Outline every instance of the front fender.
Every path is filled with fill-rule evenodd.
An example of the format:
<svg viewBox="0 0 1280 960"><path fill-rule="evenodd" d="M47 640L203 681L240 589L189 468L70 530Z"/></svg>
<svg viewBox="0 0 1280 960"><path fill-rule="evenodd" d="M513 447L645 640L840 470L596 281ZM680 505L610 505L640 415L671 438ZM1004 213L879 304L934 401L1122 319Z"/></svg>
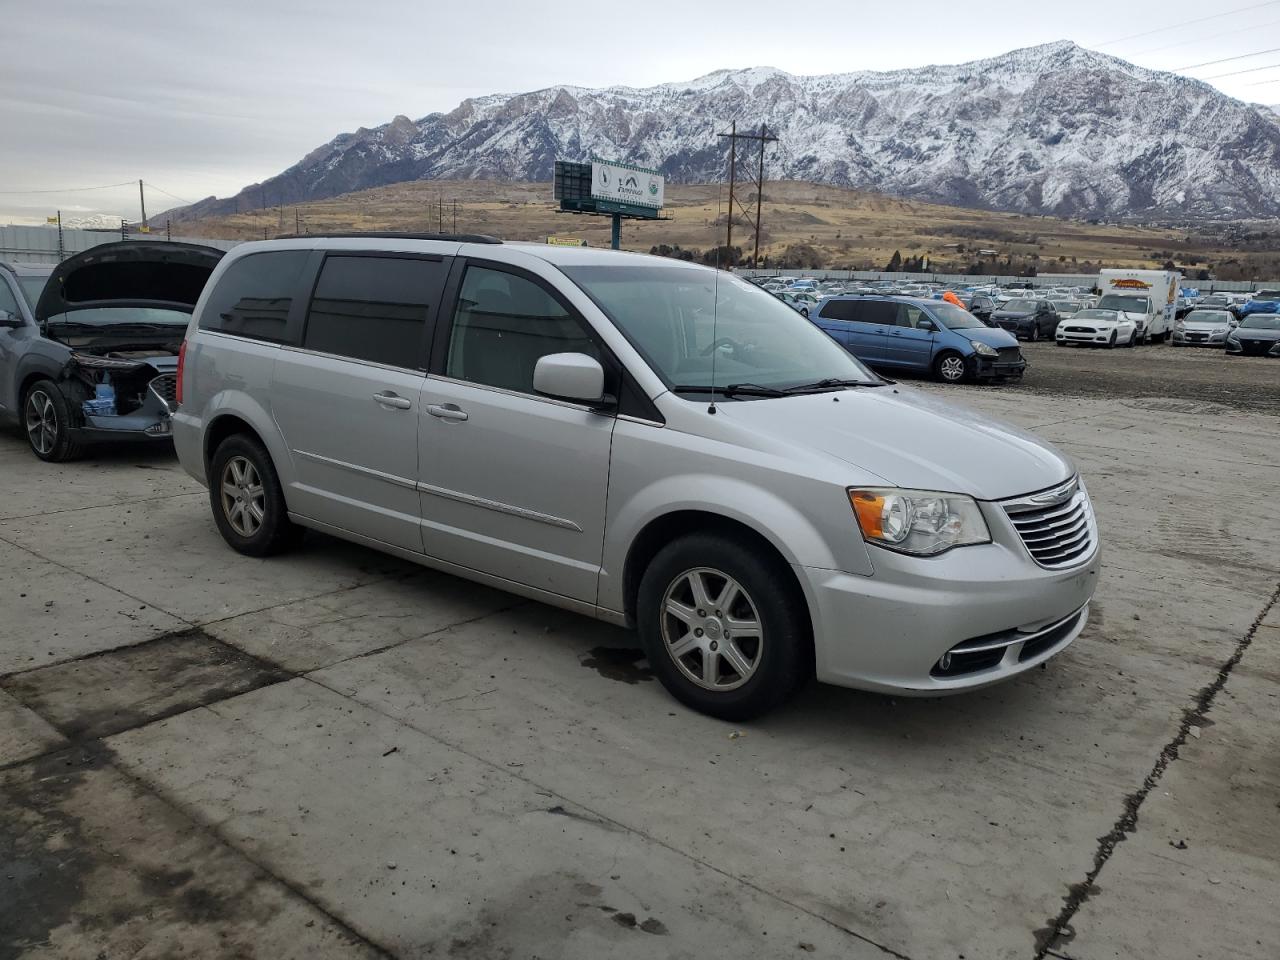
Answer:
<svg viewBox="0 0 1280 960"><path fill-rule="evenodd" d="M695 511L736 521L769 541L788 564L871 575L871 560L857 527L843 488L792 476L781 492L747 480L704 473L669 474L626 490L623 483L611 484L606 535L598 599L599 606L616 611L625 610L624 574L628 553L642 531L654 521L676 512ZM846 536L832 539L815 520L814 512L848 520Z"/></svg>

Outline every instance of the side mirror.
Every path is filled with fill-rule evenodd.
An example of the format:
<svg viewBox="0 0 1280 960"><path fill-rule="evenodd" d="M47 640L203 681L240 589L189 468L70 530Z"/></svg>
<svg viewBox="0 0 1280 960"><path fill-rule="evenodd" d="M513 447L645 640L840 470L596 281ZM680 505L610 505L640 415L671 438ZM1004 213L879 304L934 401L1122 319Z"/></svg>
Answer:
<svg viewBox="0 0 1280 960"><path fill-rule="evenodd" d="M602 365L595 359L583 353L559 353L545 355L537 360L534 372L534 388L537 393L554 399L591 404L601 404L604 400L604 373Z"/></svg>
<svg viewBox="0 0 1280 960"><path fill-rule="evenodd" d="M933 321L929 319L922 319L917 322L917 329L932 332L936 332L937 328Z"/></svg>
<svg viewBox="0 0 1280 960"><path fill-rule="evenodd" d="M0 310L0 328L15 329L24 326L22 318L7 311Z"/></svg>

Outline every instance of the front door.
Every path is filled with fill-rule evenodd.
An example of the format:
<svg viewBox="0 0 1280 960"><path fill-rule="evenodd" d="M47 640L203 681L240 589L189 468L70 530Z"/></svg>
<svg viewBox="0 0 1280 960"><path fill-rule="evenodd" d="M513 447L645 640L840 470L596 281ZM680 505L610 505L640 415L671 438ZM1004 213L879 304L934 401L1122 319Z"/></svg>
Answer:
<svg viewBox="0 0 1280 960"><path fill-rule="evenodd" d="M539 277L499 264L470 261L460 278L448 336L424 387L419 460L424 546L429 555L530 587L595 604L601 560L614 415L595 412L584 405L553 400L534 393L533 376L537 358L552 353L584 353L604 361L604 352L585 321Z"/></svg>
<svg viewBox="0 0 1280 960"><path fill-rule="evenodd" d="M934 331L918 328L919 321L930 319L923 309L912 304L898 303L895 326L889 329L886 339L886 359L894 364L927 370L931 367L934 342Z"/></svg>
<svg viewBox="0 0 1280 960"><path fill-rule="evenodd" d="M293 461L295 479L285 495L295 513L398 547L422 553L418 491L418 429L430 338L449 263L441 257L331 253L322 264L299 347L283 347L275 362L272 391L273 411Z"/></svg>

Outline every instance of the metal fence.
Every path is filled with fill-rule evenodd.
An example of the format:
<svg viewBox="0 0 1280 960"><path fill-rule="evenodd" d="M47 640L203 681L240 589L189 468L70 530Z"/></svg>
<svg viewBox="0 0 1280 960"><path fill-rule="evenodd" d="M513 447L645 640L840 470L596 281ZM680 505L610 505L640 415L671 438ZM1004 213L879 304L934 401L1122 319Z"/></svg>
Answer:
<svg viewBox="0 0 1280 960"><path fill-rule="evenodd" d="M121 241L120 230L91 230L63 228L60 242L58 228L54 226L2 226L0 230L0 260L24 263L54 264L65 258L102 244ZM173 236L172 241L194 243L228 250L241 241L205 238ZM131 235L130 240L166 240L163 231L144 235Z"/></svg>

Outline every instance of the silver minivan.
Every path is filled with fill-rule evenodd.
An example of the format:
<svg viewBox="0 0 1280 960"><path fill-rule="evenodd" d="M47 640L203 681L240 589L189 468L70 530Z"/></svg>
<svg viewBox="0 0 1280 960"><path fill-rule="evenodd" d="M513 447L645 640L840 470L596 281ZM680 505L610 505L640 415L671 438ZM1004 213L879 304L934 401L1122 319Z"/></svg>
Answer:
<svg viewBox="0 0 1280 960"><path fill-rule="evenodd" d="M1099 535L1085 486L1068 458L1037 438L872 374L822 331L771 295L725 272L652 256L461 237L365 235L290 239L238 245L216 268L197 305L182 349L173 441L185 470L208 487L215 523L232 548L255 557L281 552L307 527L638 631L653 670L676 698L712 715L741 720L776 706L807 679L897 694L938 695L984 687L1036 666L1068 646L1085 624L1100 565Z"/></svg>

